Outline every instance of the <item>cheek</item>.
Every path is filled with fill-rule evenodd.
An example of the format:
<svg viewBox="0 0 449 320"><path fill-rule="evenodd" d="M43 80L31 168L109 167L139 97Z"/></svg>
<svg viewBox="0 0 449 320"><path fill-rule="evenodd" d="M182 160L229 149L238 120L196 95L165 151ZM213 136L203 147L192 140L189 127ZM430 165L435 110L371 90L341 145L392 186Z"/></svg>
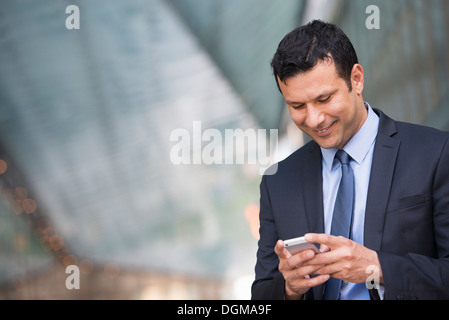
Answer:
<svg viewBox="0 0 449 320"><path fill-rule="evenodd" d="M305 112L300 111L296 110L290 110L290 114L291 118L296 125L299 126L303 126L303 124L305 120Z"/></svg>

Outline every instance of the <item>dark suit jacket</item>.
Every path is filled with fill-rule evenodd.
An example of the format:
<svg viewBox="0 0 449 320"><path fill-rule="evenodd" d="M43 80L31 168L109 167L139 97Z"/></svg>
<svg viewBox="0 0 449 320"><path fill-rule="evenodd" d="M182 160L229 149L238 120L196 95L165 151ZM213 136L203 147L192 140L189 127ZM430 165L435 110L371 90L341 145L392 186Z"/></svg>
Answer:
<svg viewBox="0 0 449 320"><path fill-rule="evenodd" d="M381 117L374 151L366 207L364 234L364 245L378 253L384 279L384 299L449 299L449 133L417 125L394 121L378 110L373 110ZM278 164L277 174L263 176L260 186L260 237L255 270L256 278L252 287L252 299L284 299L284 279L278 268L278 258L273 249L278 239L286 239L301 236L309 232L324 233L322 182L322 161L320 147L312 141ZM323 284L309 290L305 299L322 299Z"/></svg>

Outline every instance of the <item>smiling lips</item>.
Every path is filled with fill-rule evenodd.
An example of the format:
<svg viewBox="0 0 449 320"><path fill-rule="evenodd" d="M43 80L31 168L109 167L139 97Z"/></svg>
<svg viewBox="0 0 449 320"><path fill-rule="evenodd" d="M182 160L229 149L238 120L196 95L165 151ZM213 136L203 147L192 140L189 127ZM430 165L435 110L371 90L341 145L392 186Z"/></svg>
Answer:
<svg viewBox="0 0 449 320"><path fill-rule="evenodd" d="M323 137L329 134L330 133L330 129L332 128L334 123L331 124L331 125L327 127L320 130L314 130L314 132L315 132L317 136L322 137Z"/></svg>

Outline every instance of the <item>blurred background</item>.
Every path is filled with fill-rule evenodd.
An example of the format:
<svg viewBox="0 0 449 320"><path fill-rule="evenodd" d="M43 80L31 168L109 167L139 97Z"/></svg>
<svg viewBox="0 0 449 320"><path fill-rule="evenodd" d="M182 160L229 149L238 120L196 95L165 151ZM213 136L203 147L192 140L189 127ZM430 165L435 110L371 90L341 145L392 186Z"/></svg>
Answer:
<svg viewBox="0 0 449 320"><path fill-rule="evenodd" d="M277 161L302 145L307 138L292 124L271 72L270 61L282 37L296 27L317 18L338 24L352 40L365 71L365 100L394 118L449 130L449 62L449 1L442 0L139 0L2 0L0 4L0 299L249 299L257 247L260 174L247 165L172 164L170 151L175 143L170 140L170 134L181 127L191 133L193 121L201 121L202 129L277 129L279 133ZM80 269L80 289L67 290L65 269L74 264ZM78 5L80 13L80 29L66 29L68 5ZM371 14L365 11L370 4L379 7L380 29L368 29L366 23Z"/></svg>

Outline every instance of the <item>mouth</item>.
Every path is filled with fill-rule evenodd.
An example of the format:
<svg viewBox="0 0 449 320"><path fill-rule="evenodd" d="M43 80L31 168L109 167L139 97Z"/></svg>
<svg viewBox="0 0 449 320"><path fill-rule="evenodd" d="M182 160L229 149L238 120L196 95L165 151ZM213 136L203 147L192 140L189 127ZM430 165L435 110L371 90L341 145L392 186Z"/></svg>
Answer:
<svg viewBox="0 0 449 320"><path fill-rule="evenodd" d="M334 124L334 121L331 125L325 128L318 130L314 130L315 134L320 137L324 137L330 134L332 128Z"/></svg>

